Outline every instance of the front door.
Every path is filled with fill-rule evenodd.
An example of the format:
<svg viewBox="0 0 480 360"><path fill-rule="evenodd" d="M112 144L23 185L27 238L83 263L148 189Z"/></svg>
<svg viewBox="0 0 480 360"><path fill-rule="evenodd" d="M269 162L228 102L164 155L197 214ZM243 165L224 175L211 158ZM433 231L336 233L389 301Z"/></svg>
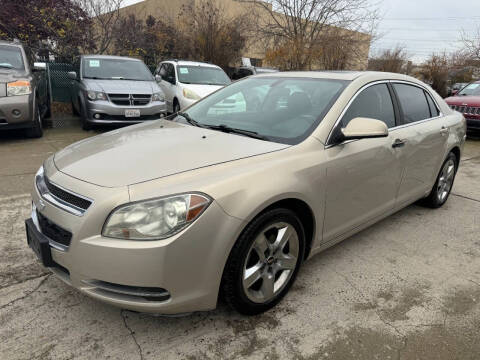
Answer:
<svg viewBox="0 0 480 360"><path fill-rule="evenodd" d="M328 242L352 230L366 222L385 215L393 210L397 191L400 183L402 168L399 154L392 145L394 141L394 135L390 134L387 138L364 139L337 143L327 143L326 156L327 163L324 230L323 241ZM394 128L396 124L396 115L391 96L391 91L386 83L380 83L369 86L358 93L347 109L333 133L333 140L337 131L347 125L349 121L357 117L364 117L377 119L385 122L389 128Z"/></svg>

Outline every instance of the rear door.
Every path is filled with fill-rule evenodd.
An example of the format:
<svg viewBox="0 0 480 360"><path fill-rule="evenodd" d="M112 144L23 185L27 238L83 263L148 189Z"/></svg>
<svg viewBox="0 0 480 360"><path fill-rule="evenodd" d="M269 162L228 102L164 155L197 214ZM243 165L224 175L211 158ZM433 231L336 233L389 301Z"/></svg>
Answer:
<svg viewBox="0 0 480 360"><path fill-rule="evenodd" d="M395 197L400 183L402 168L398 154L392 146L394 139L392 135L384 138L378 138L344 141L336 134L353 119L357 117L373 118L385 122L389 129L396 127L398 114L394 107L388 82L381 82L368 85L358 92L347 107L327 142L326 152L327 168L327 184L325 197L324 242L329 242L337 237L341 236L367 222L383 216L393 210L395 203Z"/></svg>
<svg viewBox="0 0 480 360"><path fill-rule="evenodd" d="M400 208L421 198L431 190L442 162L446 147L449 129L445 125L439 109L428 90L411 83L392 82L392 87L397 98L401 115L401 125L391 132L397 145L396 149L401 156L403 167L402 180L398 191L396 207Z"/></svg>

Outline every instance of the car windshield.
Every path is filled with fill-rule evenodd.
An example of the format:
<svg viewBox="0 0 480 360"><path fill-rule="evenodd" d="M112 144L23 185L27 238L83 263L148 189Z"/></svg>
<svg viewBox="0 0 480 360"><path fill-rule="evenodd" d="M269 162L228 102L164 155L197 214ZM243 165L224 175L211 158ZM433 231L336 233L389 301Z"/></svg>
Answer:
<svg viewBox="0 0 480 360"><path fill-rule="evenodd" d="M471 83L461 90L458 94L460 96L480 96L480 83Z"/></svg>
<svg viewBox="0 0 480 360"><path fill-rule="evenodd" d="M225 85L230 83L231 81L222 69L214 67L200 66L185 66L177 66L178 79L180 83L193 84L216 85Z"/></svg>
<svg viewBox="0 0 480 360"><path fill-rule="evenodd" d="M87 58L83 60L83 78L102 79L118 79L125 80L148 81L153 81L153 76L149 70L143 62L135 60L125 59L88 58Z"/></svg>
<svg viewBox="0 0 480 360"><path fill-rule="evenodd" d="M302 141L315 129L346 86L349 81L324 79L265 77L252 77L234 83L205 98L189 108L186 112L186 116L177 116L174 121L183 121L188 117L189 122L198 126L215 127L220 130L240 130L271 141L289 144L296 144Z"/></svg>
<svg viewBox="0 0 480 360"><path fill-rule="evenodd" d="M5 69L25 70L22 53L21 54L20 48L13 46L5 46L0 45L0 68Z"/></svg>

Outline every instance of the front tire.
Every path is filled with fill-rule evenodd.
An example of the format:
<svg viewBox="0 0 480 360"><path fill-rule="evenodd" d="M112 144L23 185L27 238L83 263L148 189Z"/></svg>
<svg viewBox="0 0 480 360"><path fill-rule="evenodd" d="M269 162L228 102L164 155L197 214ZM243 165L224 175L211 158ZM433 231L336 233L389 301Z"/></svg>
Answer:
<svg viewBox="0 0 480 360"><path fill-rule="evenodd" d="M83 130L88 131L92 129L92 125L89 122L87 118L87 112L81 101L79 99L80 111L80 116Z"/></svg>
<svg viewBox="0 0 480 360"><path fill-rule="evenodd" d="M432 208L438 208L444 205L448 198L452 189L456 173L458 166L458 160L455 154L451 152L447 157L443 164L434 186L433 187L430 194L421 202L426 206Z"/></svg>
<svg viewBox="0 0 480 360"><path fill-rule="evenodd" d="M278 208L266 212L260 215L247 226L235 244L227 261L222 280L222 293L227 303L241 314L248 315L255 315L266 311L275 306L286 295L294 281L301 265L304 256L305 242L305 232L301 222L294 212L288 209Z"/></svg>
<svg viewBox="0 0 480 360"><path fill-rule="evenodd" d="M30 138L39 138L43 136L42 120L41 117L40 111L38 105L35 106L34 117L33 126L27 129L26 130L26 136Z"/></svg>

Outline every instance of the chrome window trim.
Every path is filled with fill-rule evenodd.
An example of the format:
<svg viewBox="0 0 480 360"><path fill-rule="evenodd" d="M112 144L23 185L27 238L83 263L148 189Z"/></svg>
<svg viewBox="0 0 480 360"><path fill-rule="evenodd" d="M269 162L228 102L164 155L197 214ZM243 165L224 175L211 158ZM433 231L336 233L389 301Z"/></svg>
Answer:
<svg viewBox="0 0 480 360"><path fill-rule="evenodd" d="M444 116L435 98L427 88L419 84L412 82L404 80L379 80L367 84L360 88L354 95L347 104L331 129L327 138L326 145L323 147L326 149L339 145L346 144L354 141L358 141L358 139L349 140L341 143L335 144L329 144L332 134L334 130L338 125L349 108L353 102L359 95L363 91L372 86L385 83L390 84L400 83L408 85L415 86L425 91L429 94L438 110L439 114L438 116L422 120L416 121L411 123L399 125L388 129L389 133L393 131L411 126L440 118Z"/></svg>

